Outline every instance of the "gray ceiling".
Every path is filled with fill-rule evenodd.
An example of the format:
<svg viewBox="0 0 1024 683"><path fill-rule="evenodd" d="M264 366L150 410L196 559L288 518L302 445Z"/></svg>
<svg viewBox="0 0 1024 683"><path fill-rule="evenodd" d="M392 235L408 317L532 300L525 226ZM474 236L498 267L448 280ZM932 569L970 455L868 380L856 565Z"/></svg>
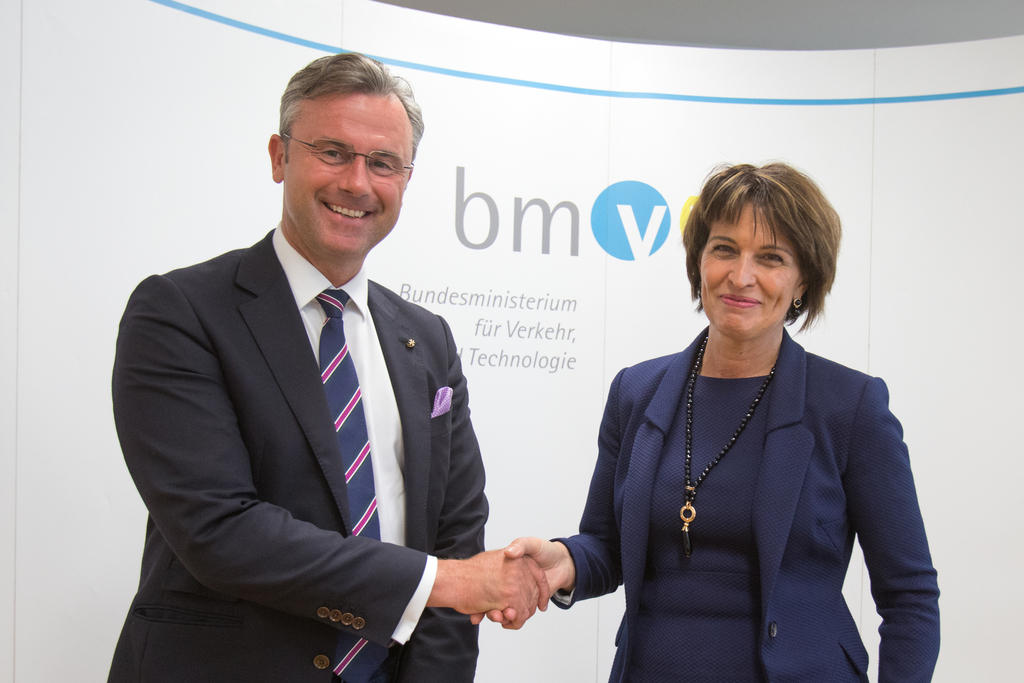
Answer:
<svg viewBox="0 0 1024 683"><path fill-rule="evenodd" d="M452 16L550 32L631 42L756 49L817 50L895 47L955 42L1024 34L1024 0L378 0L390 4Z"/></svg>

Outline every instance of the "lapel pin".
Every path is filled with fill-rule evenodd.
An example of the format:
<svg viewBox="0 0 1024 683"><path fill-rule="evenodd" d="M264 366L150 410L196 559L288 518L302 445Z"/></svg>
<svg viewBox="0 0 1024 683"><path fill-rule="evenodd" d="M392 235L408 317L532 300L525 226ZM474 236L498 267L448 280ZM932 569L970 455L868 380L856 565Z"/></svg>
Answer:
<svg viewBox="0 0 1024 683"><path fill-rule="evenodd" d="M415 347L416 343L414 338L410 338L408 339L407 339L405 344L407 348L411 349Z"/></svg>

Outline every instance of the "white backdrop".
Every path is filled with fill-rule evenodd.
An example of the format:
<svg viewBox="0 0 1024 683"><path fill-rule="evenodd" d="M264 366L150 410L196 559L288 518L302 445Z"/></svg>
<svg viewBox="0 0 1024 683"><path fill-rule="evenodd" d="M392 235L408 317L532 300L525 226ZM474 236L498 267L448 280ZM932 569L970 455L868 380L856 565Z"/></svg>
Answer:
<svg viewBox="0 0 1024 683"><path fill-rule="evenodd" d="M521 534L560 535L574 531L587 491L605 390L620 366L681 349L705 324L690 304L678 227L685 201L718 162L787 160L817 179L845 221L839 274L823 323L796 338L810 350L886 379L906 433L942 593L943 645L935 680L1005 680L1013 675L1022 592L1017 578L1024 525L1017 511L1020 445L1014 436L1016 392L1024 377L1018 355L1016 293L1024 236L1019 200L1024 152L1024 37L933 47L841 52L761 52L636 45L562 37L435 16L362 0L195 0L190 6L147 0L39 0L0 5L0 260L0 304L6 321L0 339L0 611L0 681L43 682L65 679L70 666L82 681L102 681L137 578L146 514L123 465L110 417L109 380L117 323L128 295L139 279L258 241L280 218L280 191L271 179L265 144L276 127L278 98L289 76L308 61L336 49L364 51L382 58L413 83L428 124L398 228L370 257L371 276L412 298L445 295L429 306L447 317L461 346L493 504L487 544L494 548ZM606 680L622 603L620 594L540 615L519 632L482 628L479 681ZM604 188L626 179L645 183L662 194L672 223L667 241L652 255L628 261L608 256L591 231L590 209ZM870 650L877 645L877 622L860 559L855 560L845 592ZM453 291L562 302L557 311L449 303ZM480 365L500 354L576 360L555 372ZM549 254L541 245L541 209L530 201L577 208L578 248L571 248L571 208L554 209ZM553 341L509 339L509 328L521 323L573 330ZM523 235L515 248L517 205Z"/></svg>

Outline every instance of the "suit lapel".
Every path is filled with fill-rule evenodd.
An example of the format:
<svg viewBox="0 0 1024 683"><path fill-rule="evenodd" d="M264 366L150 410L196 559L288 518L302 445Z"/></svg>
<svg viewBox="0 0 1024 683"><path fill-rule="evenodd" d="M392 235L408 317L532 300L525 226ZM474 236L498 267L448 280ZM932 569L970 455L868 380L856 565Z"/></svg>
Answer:
<svg viewBox="0 0 1024 683"><path fill-rule="evenodd" d="M368 302L392 385L400 417L404 452L404 473L406 504L406 547L428 551L427 518L427 504L431 458L430 445L429 390L421 349L407 344L410 339L415 339L415 335L395 305L382 294L380 284L369 282Z"/></svg>
<svg viewBox="0 0 1024 683"><path fill-rule="evenodd" d="M290 287L274 251L270 235L243 254L235 283L255 296L240 305L239 310L319 463L346 528L350 528L343 464L336 436L332 429L326 400L315 359Z"/></svg>
<svg viewBox="0 0 1024 683"><path fill-rule="evenodd" d="M785 332L769 397L765 446L759 469L754 499L752 525L759 561L762 602L766 606L771 598L776 578L780 567L814 445L813 435L802 423L805 407L806 379L806 355L803 349Z"/></svg>

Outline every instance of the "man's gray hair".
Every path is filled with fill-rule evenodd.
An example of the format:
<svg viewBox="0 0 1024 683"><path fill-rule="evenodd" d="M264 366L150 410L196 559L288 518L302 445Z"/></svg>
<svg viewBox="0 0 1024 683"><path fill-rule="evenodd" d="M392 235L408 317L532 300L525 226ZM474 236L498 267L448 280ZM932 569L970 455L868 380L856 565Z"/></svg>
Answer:
<svg viewBox="0 0 1024 683"><path fill-rule="evenodd" d="M415 99L410 84L403 78L393 75L386 66L375 60L358 53L343 53L316 59L298 72L291 78L281 98L279 132L289 136L301 102L323 96L357 94L388 96L393 94L398 98L405 110L412 128L412 153L414 158L424 130L422 111Z"/></svg>

